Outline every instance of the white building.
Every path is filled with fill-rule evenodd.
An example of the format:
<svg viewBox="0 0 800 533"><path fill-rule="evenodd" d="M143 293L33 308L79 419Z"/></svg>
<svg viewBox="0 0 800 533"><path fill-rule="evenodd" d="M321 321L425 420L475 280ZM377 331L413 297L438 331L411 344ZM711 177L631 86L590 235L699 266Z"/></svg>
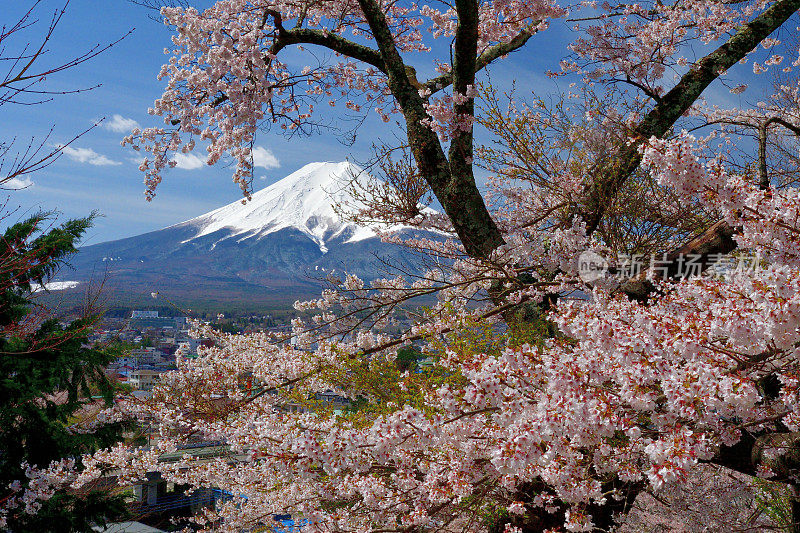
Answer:
<svg viewBox="0 0 800 533"><path fill-rule="evenodd" d="M145 391L151 391L155 385L157 385L160 381L160 371L145 369L139 369L131 372L129 377L128 382L134 389Z"/></svg>
<svg viewBox="0 0 800 533"><path fill-rule="evenodd" d="M134 310L130 318L135 319L158 318L158 311L144 310Z"/></svg>

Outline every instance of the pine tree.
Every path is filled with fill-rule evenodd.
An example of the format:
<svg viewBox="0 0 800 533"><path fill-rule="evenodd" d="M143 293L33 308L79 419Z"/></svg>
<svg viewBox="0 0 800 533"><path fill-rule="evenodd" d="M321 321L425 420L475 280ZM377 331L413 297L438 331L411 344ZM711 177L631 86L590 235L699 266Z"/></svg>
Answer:
<svg viewBox="0 0 800 533"><path fill-rule="evenodd" d="M91 224L91 218L71 220L52 228L53 213L40 213L9 227L0 241L0 382L0 502L16 492L9 488L16 480L26 480L24 464L45 469L51 462L79 456L116 442L125 428L123 423L108 424L91 433L74 433L69 429L76 412L99 396L106 405L112 405L115 390L102 370L113 357L112 353L87 346L87 337L99 315L92 312L68 323L62 323L35 300L36 289L42 289L75 250L79 238ZM57 492L32 515L20 507L8 511L6 527L12 531L91 531L91 526L125 514L120 496L108 496L99 489L79 492L64 490Z"/></svg>

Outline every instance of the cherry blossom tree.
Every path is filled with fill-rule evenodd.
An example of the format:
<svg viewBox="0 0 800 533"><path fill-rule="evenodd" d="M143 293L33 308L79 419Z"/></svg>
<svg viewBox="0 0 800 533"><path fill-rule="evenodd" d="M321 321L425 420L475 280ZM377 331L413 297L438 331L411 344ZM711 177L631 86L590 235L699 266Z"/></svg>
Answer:
<svg viewBox="0 0 800 533"><path fill-rule="evenodd" d="M765 140L778 126L795 133L800 121L797 78L798 49L781 45L776 31L791 25L800 1L556 5L550 2L460 1L438 8L391 2L291 2L224 0L201 12L188 6L162 9L166 23L177 28L169 61L160 72L168 87L152 110L165 125L134 132L124 141L151 154L141 165L151 198L172 155L207 143L209 165L228 155L237 162L233 178L248 195L252 146L259 128L274 125L290 132L316 129L317 104L342 104L350 112L402 116L411 163L382 165L396 180L372 188L375 211L359 212L452 231L454 241L415 239L410 245L448 259L420 277L400 276L368 283L348 275L317 300L296 305L311 316L296 320L293 345L261 335L217 336L218 345L168 376L149 404L128 411L153 418L162 438L152 450L116 448L85 458L87 480L112 466L130 481L157 469L166 479L195 487L222 486L237 497L196 519L210 528L231 531L268 524L272 515L287 512L307 520L309 531L489 531L608 530L643 490L682 484L701 461L795 486L798 464L798 303L800 296L798 190L769 172L777 166ZM513 105L498 117L500 148L475 152L474 123L493 119L491 97L484 116L477 111L482 70L511 52L532 48L554 18L570 19L577 36L557 75L574 78L579 98L561 114L542 105ZM781 69L789 78L768 103L734 110L714 107L700 98L712 83L743 95L755 89L728 81L727 70L751 61L754 75ZM231 449L228 461L159 463L159 456L197 438L224 440ZM440 300L401 335L385 334L398 304L412 296L436 294ZM396 352L414 342L430 356L431 368L420 373L397 370ZM629 273L612 255L640 250L663 253L657 269ZM445 58L434 59L431 79L418 80L419 58L431 52L426 34L452 42ZM479 155L496 176L488 204L474 180ZM425 197L422 179L443 208L444 218L402 200ZM609 262L608 275L585 277L578 258L589 255ZM761 147L737 154L727 147L743 138L736 127L758 132ZM299 66L296 55L322 48L334 53L332 61ZM351 398L351 408L340 412L319 398L328 389ZM720 255L734 251L752 268L719 267ZM635 239L648 227L657 233L649 242ZM691 256L694 275L684 275Z"/></svg>

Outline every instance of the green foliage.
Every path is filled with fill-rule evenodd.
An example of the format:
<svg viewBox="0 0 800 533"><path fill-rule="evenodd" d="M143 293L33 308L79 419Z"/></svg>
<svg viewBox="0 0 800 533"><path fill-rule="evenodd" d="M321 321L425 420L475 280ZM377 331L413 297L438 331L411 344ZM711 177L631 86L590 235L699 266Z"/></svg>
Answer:
<svg viewBox="0 0 800 533"><path fill-rule="evenodd" d="M396 364L400 372L413 371L417 370L419 361L425 359L424 354L415 348L409 346L401 348L397 351Z"/></svg>
<svg viewBox="0 0 800 533"><path fill-rule="evenodd" d="M223 333L234 334L241 333L241 328L235 324L230 322L222 322L220 323L212 324L212 328Z"/></svg>
<svg viewBox="0 0 800 533"><path fill-rule="evenodd" d="M487 356L497 356L504 348L527 344L538 346L549 334L551 326L540 312L539 319L516 324L512 327L503 329L482 320L465 319L448 333L428 339L429 352L424 353L411 346L400 347L394 357L372 356L367 357L357 354L342 353L338 364L321 370L320 374L324 379L345 391L354 399L340 416L359 427L371 424L376 417L388 414L405 405L419 409L429 415L436 414L423 398L444 385L449 385L455 390L461 390L466 384L465 378L457 368L469 368ZM301 388L293 389L291 400L321 415L329 414L335 409L309 398ZM446 351L450 358L460 362L447 368L435 363ZM432 360L432 365L421 365L422 360Z"/></svg>
<svg viewBox="0 0 800 533"><path fill-rule="evenodd" d="M758 512L768 517L772 523L776 525L779 530L790 531L792 523L792 505L791 492L785 483L776 483L754 477L756 506Z"/></svg>
<svg viewBox="0 0 800 533"><path fill-rule="evenodd" d="M103 351L112 355L115 357L121 357L131 350L142 348L141 343L136 343L122 340L118 338L115 338L107 342L103 343L102 348Z"/></svg>
<svg viewBox="0 0 800 533"><path fill-rule="evenodd" d="M98 317L92 314L62 325L48 310L37 305L34 296L34 284L44 286L76 249L77 240L91 224L91 218L68 221L59 226L53 226L53 213L41 213L8 228L0 241L0 387L0 500L7 497L8 485L15 480L26 481L22 462L45 469L51 462L89 452L120 440L124 424L111 424L89 434L74 434L67 429L81 408L100 398L108 406L113 402L114 388L102 370L115 356L115 350L93 349L87 346L87 337ZM12 531L91 531L91 525L122 514L122 502L100 491L81 493L57 493L35 516L11 510L7 527Z"/></svg>
<svg viewBox="0 0 800 533"><path fill-rule="evenodd" d="M101 524L106 525L129 515L122 496L109 498L105 491L95 490L85 494L74 494L58 493L44 504L42 508L36 515L28 516L12 525L13 531L48 532L94 532L91 526Z"/></svg>

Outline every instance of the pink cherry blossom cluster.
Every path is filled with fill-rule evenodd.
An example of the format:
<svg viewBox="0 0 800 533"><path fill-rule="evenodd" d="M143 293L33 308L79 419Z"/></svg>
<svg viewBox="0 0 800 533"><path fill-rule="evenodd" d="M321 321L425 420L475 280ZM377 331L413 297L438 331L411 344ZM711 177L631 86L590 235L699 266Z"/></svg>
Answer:
<svg viewBox="0 0 800 533"><path fill-rule="evenodd" d="M363 330L348 340L323 339L311 330L295 346L276 344L264 335L218 336L218 345L165 378L158 403L148 412L159 428L162 452L176 448L189 433L228 442L232 453L249 456L248 462L199 463L188 456L175 464L158 464L152 451L117 449L95 456L90 462L112 464L132 480L153 468L172 481L196 486L219 485L248 497L223 506L202 519L223 518L231 532L270 513L289 512L313 520L315 532L331 529L364 530L373 522L421 525L485 492L488 483L496 488L493 498L527 481L542 480L550 488L536 500L542 506L570 505L566 526L574 531L588 530L592 522L581 505L611 497L602 491L594 473L612 472L625 480L647 479L655 487L681 481L699 460L710 458L717 444L737 442L742 424L759 424L775 415L762 401L755 385L763 367L746 363L771 349L770 364L779 365L787 388L782 403L796 409L790 386L797 381L795 336L800 322L800 274L795 267L780 264L754 275L684 280L653 305L644 306L595 290L591 299L563 302L550 316L566 337L547 341L544 346L510 346L494 353L447 348L434 360L434 367L463 381L421 390L411 374L401 377L400 390L417 390L419 404L390 401L366 425L326 410L293 414L280 409L287 401L330 389L354 398L364 393L347 380L331 381L331 372L358 351L374 350L368 361L376 367L395 356L392 349L379 350L391 340ZM432 341L449 331L469 330L477 312L465 307L442 306L416 330ZM239 403L236 418L191 416L215 397ZM273 392L253 397L240 384L246 373L260 389ZM332 310L341 300L329 292L312 306ZM346 289L364 296L365 284L352 276L343 281ZM341 509L317 504L329 500L359 502ZM513 501L506 502L512 511L520 511ZM792 424L793 410L784 420ZM397 286L387 280L380 287Z"/></svg>
<svg viewBox="0 0 800 533"><path fill-rule="evenodd" d="M64 488L70 485L76 477L75 459L63 459L59 461L53 461L47 468L41 469L27 463L21 464L25 471L26 480L15 480L6 488L11 492L0 501L0 528L6 526L9 512L22 512L28 514L35 514L40 510L43 503L52 498L56 491Z"/></svg>
<svg viewBox="0 0 800 533"><path fill-rule="evenodd" d="M728 37L729 33L767 6L768 2L762 1L745 4L717 4L699 1L677 5L651 2L620 5L608 2L584 1L583 6L591 11L572 27L575 31L584 33L586 37L578 37L570 47L574 56L561 61L562 72L580 72L588 82L613 79L624 81L647 91L648 96L657 98L662 91L668 70L684 68L691 64L691 42L711 43ZM781 61L772 53L767 60L769 65L777 65ZM781 42L776 39L763 42L765 49ZM766 68L754 65L753 73L765 72Z"/></svg>
<svg viewBox="0 0 800 533"><path fill-rule="evenodd" d="M474 116L458 113L457 107L463 105L469 100L474 99L477 94L473 87L469 86L466 94L456 93L428 99L423 105L429 117L420 121L435 131L443 142L448 142L458 131L471 131L475 121Z"/></svg>
<svg viewBox="0 0 800 533"><path fill-rule="evenodd" d="M149 411L161 437L158 452L118 448L87 459L90 472L111 464L132 480L155 468L171 481L197 486L223 485L233 493L246 495L199 517L199 522L235 529L256 523L270 513L290 512L313 522L312 530L368 530L375 522L408 526L428 524L451 513L480 512L468 504L490 496L516 513L526 509L507 495L523 483L543 481L547 489L525 505L564 511L567 530L589 531L593 523L584 505L616 497L603 491L597 477L610 472L622 480L645 480L655 488L682 482L698 462L710 458L720 444L733 444L740 438L742 426L765 427L779 419L790 428L799 424L797 331L800 326L800 272L794 247L800 198L793 189L765 192L724 171L720 158L702 159L708 144L683 133L668 141L651 140L643 149L645 161L663 185L721 210L742 226L741 248L763 253L769 264L757 271L688 279L664 285L663 296L647 307L595 288L589 298L562 301L549 315L562 334L539 345L507 345L495 351L465 350L444 340L450 335L493 323L485 308L465 305L495 280L515 277L514 265L532 256L556 276L551 285L514 293L510 300L542 297L547 290L564 294L579 285L573 261L576 253L593 248L579 220L565 230L526 228L507 234L508 245L497 250L491 266L462 257L452 270L435 273L411 286L398 277L368 284L351 274L340 280L340 289L325 292L319 300L297 304L300 311L318 311L309 321L295 321L294 344L280 343L265 335L228 336L214 333L218 345L166 376ZM418 338L433 357L433 372L460 377L458 381L425 387L407 372L396 385L397 399L378 399L336 372L358 353L370 353L363 361L374 372L394 359L397 347ZM392 303L400 290L437 290L443 301L400 340L364 327L364 312ZM352 399L364 396L382 408L365 421L323 409L292 413L282 407L328 389ZM189 434L227 442L231 452L248 460L199 463L188 456L175 463L157 463L157 453L177 449ZM755 383L768 371L776 371L784 384L778 404L763 401ZM199 416L215 400L235 403L236 417ZM510 205L535 205L518 189L512 189ZM392 320L387 314L374 322L379 328ZM458 254L458 250L439 243L442 252ZM322 504L331 501L352 502L342 507Z"/></svg>
<svg viewBox="0 0 800 533"><path fill-rule="evenodd" d="M696 193L702 189L707 182L706 168L698 161L698 153L701 149L697 143L697 139L684 130L677 136L668 140L664 140L653 137L642 148L643 153L642 164L653 168L658 181L661 185L675 188L681 194L688 195Z"/></svg>
<svg viewBox="0 0 800 533"><path fill-rule="evenodd" d="M145 174L146 198L152 199L166 169L176 166L173 154L191 152L199 143L207 148L206 161L210 166L229 156L235 162L233 180L249 195L253 164L250 149L258 129L271 124L290 132L316 128L313 117L320 99L334 107L340 99L353 114L374 109L385 122L399 109L389 90L386 75L373 65L360 63L350 58L319 65L318 55L310 54L313 64L298 68L280 58L285 47L302 51L329 37L351 39L354 46L372 42L371 30L357 4L310 3L299 9L295 3L272 0L224 0L201 12L194 8L163 8L164 23L176 29L172 47L164 50L170 57L158 76L168 80L164 94L157 100L149 113L163 118L164 126L134 130L122 143L148 153L139 168ZM561 16L565 12L550 1L528 2L497 0L480 3L479 46L481 51L494 44L508 42L522 31L534 32L546 28L548 18ZM451 36L456 24L454 11L440 12L428 6L403 6L392 1L383 5L396 47L402 53L429 52L421 31L426 28L434 37ZM447 97L429 106L433 126L450 123L458 128L470 128L472 117L447 115L463 97ZM295 35L300 31L314 32L314 38ZM449 61L439 63L439 70L449 70ZM342 57L335 47L335 56Z"/></svg>
<svg viewBox="0 0 800 533"><path fill-rule="evenodd" d="M88 413L78 422L72 425L67 428L70 433L77 434L83 434L94 433L97 429L107 425L122 422L130 419L130 409L126 408L121 408L116 405L111 407L103 409L99 409L93 413Z"/></svg>
<svg viewBox="0 0 800 533"><path fill-rule="evenodd" d="M642 163L651 168L660 183L672 187L681 194L688 195L699 193L710 208L718 209L732 226L743 228L736 238L741 248L756 251L778 264L796 267L800 265L800 241L796 230L800 205L800 193L795 187L762 190L746 177L740 174L728 175L719 155L702 163L699 155L705 142L698 145L695 138L685 132L670 140L651 139L642 147L643 155Z"/></svg>
<svg viewBox="0 0 800 533"><path fill-rule="evenodd" d="M553 2L546 1L532 2L523 2L516 0L496 0L480 2L479 7L480 26L479 31L478 49L480 53L490 46L498 42L507 42L516 36L521 30L526 29L532 33L546 29L548 25L548 20L566 15L567 11ZM427 5L422 5L419 14L430 21L429 32L436 38L454 36L458 22L456 10L452 7L442 11Z"/></svg>
<svg viewBox="0 0 800 533"><path fill-rule="evenodd" d="M781 311L793 305L776 299L778 292L800 302L800 276L795 272L788 287L785 269L766 270L759 279L729 280L698 279L681 282L680 288L653 306L644 306L595 292L591 300L563 303L552 317L569 339L548 341L542 348L527 345L506 348L498 353L467 353L449 347L434 363L445 372L461 375L465 383L422 390L422 407L390 402L384 406L390 410L364 426L334 413L312 412L291 415L278 408L292 394L335 389L354 398L360 391L325 378L325 368L334 368L355 351L374 348L382 340L363 332L348 342L321 341L313 352L275 345L258 335L219 337L221 345L167 378L163 392L170 401L150 412L161 429L163 449L174 449L187 432L229 442L232 453L250 454L251 460L243 465L231 463L200 464L188 458L173 465L154 464L152 452L119 449L92 459L110 462L132 478L154 467L175 483L222 484L248 498L217 510L232 530L265 514L290 511L313 519L317 531L333 528L360 530L373 520L410 525L427 523L435 510L480 493L488 480L509 489L527 481L544 480L553 492L540 495L543 506L554 496L571 507L566 525L577 532L591 526L591 518L581 511L582 503L606 498L592 472L614 472L623 479L648 479L656 487L681 480L700 459L710 458L716 442L735 443L740 423L755 423L771 414L762 407L754 382L760 373L737 370L741 362L777 345L775 360L796 358L791 340L800 322ZM187 420L186 414L213 396L243 401L236 418ZM276 394L249 399L236 384L243 372L251 372L261 387L276 387ZM447 317L448 329L467 327L474 313L463 308ZM333 497L360 502L337 512L313 504ZM189 400L189 390L202 382L202 398ZM390 351L373 353L372 365L392 355ZM418 387L408 374L401 380L407 390ZM292 381L294 389L281 392L280 384ZM361 283L352 279L351 287L361 291ZM432 324L425 333L435 335ZM748 293L739 289L748 282ZM180 410L163 405L181 405Z"/></svg>

